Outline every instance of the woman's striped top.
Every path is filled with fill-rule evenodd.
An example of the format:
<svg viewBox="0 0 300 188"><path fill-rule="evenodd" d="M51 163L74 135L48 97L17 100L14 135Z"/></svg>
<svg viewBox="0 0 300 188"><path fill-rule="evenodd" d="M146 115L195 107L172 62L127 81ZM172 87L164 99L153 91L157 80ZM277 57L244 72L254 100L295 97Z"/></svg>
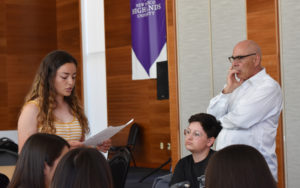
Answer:
<svg viewBox="0 0 300 188"><path fill-rule="evenodd" d="M62 122L56 119L54 121L54 125L56 129L56 133L55 134L62 137L67 141L74 140L80 141L82 137L82 130L80 124L80 123L77 118L73 114L73 120L70 122ZM28 102L28 103L32 103L38 106L38 102L36 100L33 100ZM38 131L41 132L41 126L38 126Z"/></svg>

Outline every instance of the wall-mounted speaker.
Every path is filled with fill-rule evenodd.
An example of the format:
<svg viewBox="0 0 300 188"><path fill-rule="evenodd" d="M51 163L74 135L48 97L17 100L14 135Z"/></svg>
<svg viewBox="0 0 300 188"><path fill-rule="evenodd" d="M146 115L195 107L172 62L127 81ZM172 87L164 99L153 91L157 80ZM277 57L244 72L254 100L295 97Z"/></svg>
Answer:
<svg viewBox="0 0 300 188"><path fill-rule="evenodd" d="M168 65L167 61L163 61L161 62L157 62L157 66L156 64L157 70L157 98L158 100L169 99L169 92L168 75Z"/></svg>

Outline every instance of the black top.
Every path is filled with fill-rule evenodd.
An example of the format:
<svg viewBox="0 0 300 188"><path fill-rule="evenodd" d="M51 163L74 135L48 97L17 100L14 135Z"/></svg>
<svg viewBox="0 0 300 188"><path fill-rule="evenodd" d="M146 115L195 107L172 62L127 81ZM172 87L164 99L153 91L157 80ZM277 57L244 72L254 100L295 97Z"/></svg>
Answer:
<svg viewBox="0 0 300 188"><path fill-rule="evenodd" d="M178 183L184 181L189 181L191 186L189 187L194 188L199 188L199 182L196 178L200 177L205 174L205 170L209 160L212 155L215 151L211 149L210 150L208 156L203 160L197 163L194 163L194 161L192 155L189 155L179 160L175 168L175 170L170 183L170 186L176 183Z"/></svg>

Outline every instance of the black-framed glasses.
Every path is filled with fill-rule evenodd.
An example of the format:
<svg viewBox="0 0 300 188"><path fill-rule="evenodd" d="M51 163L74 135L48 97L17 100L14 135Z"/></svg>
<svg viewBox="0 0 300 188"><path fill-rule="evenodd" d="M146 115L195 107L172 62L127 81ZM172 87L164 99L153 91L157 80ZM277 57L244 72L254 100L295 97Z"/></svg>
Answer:
<svg viewBox="0 0 300 188"><path fill-rule="evenodd" d="M229 62L232 63L236 60L239 61L240 61L245 58L253 55L256 55L256 53L254 53L250 54L241 56L234 56L228 57Z"/></svg>

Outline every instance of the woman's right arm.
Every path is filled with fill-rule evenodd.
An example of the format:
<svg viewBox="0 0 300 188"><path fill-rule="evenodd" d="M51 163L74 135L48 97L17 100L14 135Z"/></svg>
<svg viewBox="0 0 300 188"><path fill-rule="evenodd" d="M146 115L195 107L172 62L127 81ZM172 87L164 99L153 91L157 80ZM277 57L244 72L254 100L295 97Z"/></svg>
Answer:
<svg viewBox="0 0 300 188"><path fill-rule="evenodd" d="M32 135L38 132L38 128L37 116L39 112L39 111L38 107L35 104L31 103L27 103L23 108L18 121L18 142L19 152L20 152L26 140Z"/></svg>

